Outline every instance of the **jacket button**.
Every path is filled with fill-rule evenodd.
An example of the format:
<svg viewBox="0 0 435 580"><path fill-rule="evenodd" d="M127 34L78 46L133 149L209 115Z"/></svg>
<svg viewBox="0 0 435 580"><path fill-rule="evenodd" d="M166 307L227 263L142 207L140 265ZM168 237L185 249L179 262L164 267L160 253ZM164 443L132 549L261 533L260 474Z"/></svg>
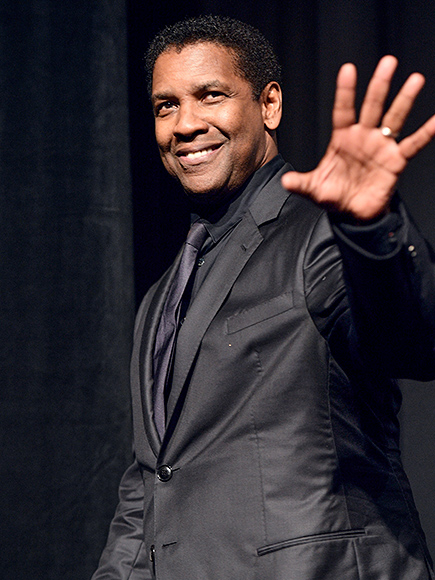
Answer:
<svg viewBox="0 0 435 580"><path fill-rule="evenodd" d="M172 477L173 471L172 473L172 468L168 465L162 465L157 471L157 476L160 481L165 482L169 481Z"/></svg>

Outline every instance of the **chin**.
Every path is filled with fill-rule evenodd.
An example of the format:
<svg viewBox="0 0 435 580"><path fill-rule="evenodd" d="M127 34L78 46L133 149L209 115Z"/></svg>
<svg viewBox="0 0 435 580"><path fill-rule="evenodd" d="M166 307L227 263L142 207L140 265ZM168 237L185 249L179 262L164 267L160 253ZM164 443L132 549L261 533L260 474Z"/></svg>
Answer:
<svg viewBox="0 0 435 580"><path fill-rule="evenodd" d="M232 196L232 192L225 190L191 190L184 187L185 194L194 204L209 208L216 207L224 203Z"/></svg>
<svg viewBox="0 0 435 580"><path fill-rule="evenodd" d="M187 197L195 203L206 206L214 205L218 205L230 197L232 192L228 190L225 186L216 184L200 184L196 185L189 183L184 183L180 181L181 186L182 186Z"/></svg>

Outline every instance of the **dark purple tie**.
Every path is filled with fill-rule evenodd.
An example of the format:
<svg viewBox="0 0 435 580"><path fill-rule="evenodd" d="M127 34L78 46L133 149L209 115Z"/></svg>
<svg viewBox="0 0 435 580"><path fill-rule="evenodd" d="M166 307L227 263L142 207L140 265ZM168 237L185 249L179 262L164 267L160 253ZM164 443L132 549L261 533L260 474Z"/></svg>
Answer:
<svg viewBox="0 0 435 580"><path fill-rule="evenodd" d="M171 364L173 350L178 326L180 306L182 298L196 262L198 252L207 236L207 230L202 223L197 222L192 225L187 237L178 270L175 275L165 303L163 309L157 332L154 353L154 387L153 391L154 403L154 420L161 440L163 439L165 428L165 388Z"/></svg>

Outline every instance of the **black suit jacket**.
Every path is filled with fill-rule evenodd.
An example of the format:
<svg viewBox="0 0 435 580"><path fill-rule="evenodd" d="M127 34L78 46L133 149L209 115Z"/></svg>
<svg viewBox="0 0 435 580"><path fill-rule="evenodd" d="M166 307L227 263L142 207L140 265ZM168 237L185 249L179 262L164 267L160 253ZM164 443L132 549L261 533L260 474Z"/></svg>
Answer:
<svg viewBox="0 0 435 580"><path fill-rule="evenodd" d="M155 576L161 580L419 580L433 577L414 502L400 460L397 416L401 396L393 376L434 377L434 305L432 261L428 249L400 206L397 231L392 231L382 257L369 250L379 225L355 230L352 240L338 227L334 235L327 214L310 202L283 190L279 182L283 170L271 180L234 230L190 308L179 335L165 438L160 446L152 415L152 356L155 333L164 300L179 259L148 293L138 313L132 362L132 391L136 461L125 474L120 489L120 502L95 579L138 580ZM363 230L366 241L354 243Z"/></svg>

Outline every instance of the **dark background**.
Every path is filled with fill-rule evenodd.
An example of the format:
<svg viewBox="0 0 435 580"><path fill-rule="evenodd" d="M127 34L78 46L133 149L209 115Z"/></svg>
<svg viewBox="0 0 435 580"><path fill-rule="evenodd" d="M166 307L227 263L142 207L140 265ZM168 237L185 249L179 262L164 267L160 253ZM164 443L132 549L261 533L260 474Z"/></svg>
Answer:
<svg viewBox="0 0 435 580"><path fill-rule="evenodd" d="M153 139L153 122L145 88L142 56L152 35L164 25L188 15L211 12L235 16L260 28L275 46L284 67L285 116L280 133L281 150L299 171L313 169L324 151L330 131L330 115L336 74L341 63L352 60L358 66L361 85L365 85L379 57L389 52L400 58L396 87L414 70L422 71L429 79L404 132L410 132L435 110L435 4L433 0L277 0L241 2L219 0L183 3L136 0L2 0L0 7L0 409L0 576L5 580L87 580L95 569L116 503L117 484L131 457L128 369L134 313L140 297L170 263L185 233L189 215L182 194L162 170ZM434 478L435 384L404 383L403 452L431 549L435 555L435 482ZM431 242L435 245L435 144L430 145L409 167L399 187L414 217Z"/></svg>

